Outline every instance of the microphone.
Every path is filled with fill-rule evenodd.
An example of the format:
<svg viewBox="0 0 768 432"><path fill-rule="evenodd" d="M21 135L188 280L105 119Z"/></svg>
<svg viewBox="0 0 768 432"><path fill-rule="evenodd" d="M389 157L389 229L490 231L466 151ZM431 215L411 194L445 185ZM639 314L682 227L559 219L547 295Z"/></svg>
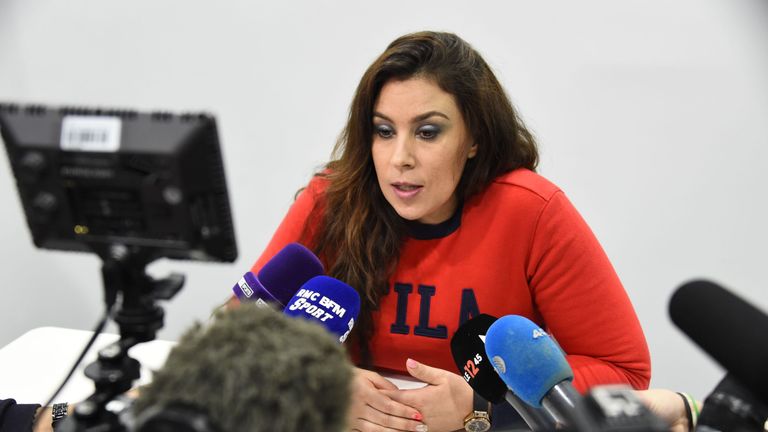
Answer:
<svg viewBox="0 0 768 432"><path fill-rule="evenodd" d="M764 343L768 332L768 316L749 303L715 283L704 280L694 280L679 287L670 299L669 312L671 319L684 333L727 370L729 374L764 403L768 402L768 343Z"/></svg>
<svg viewBox="0 0 768 432"><path fill-rule="evenodd" d="M508 387L522 400L529 405L536 408L542 407L559 423L574 431L595 431L600 429L587 414L587 409L581 396L572 385L573 373L559 345L541 328L526 318L515 315L506 315L491 325L486 334L485 348L495 370Z"/></svg>
<svg viewBox="0 0 768 432"><path fill-rule="evenodd" d="M345 341L352 329L360 310L360 298L357 292L350 286L332 277L322 275L313 277L304 284L287 303L283 313L288 316L305 318L321 325L338 338L340 344Z"/></svg>
<svg viewBox="0 0 768 432"><path fill-rule="evenodd" d="M701 413L698 419L696 430L700 432L749 432L764 431L768 423L768 404L759 401L755 395L748 390L729 373L720 382L705 400Z"/></svg>
<svg viewBox="0 0 768 432"><path fill-rule="evenodd" d="M289 243L264 265L256 276L249 270L233 287L233 292L241 302L254 301L261 306L270 303L284 307L298 289L311 278L323 274L324 270L321 262L310 250L298 243Z"/></svg>
<svg viewBox="0 0 768 432"><path fill-rule="evenodd" d="M480 314L462 324L453 335L450 342L451 352L459 372L473 389L477 393L484 399L496 405L505 399L517 411L532 431L550 431L555 429L555 425L552 419L540 409L533 408L524 403L511 391L507 387L503 380L493 371L493 367L486 357L484 340L488 329L498 318L485 314Z"/></svg>
<svg viewBox="0 0 768 432"><path fill-rule="evenodd" d="M590 412L590 416L599 426L599 432L666 432L670 431L670 425L653 413L639 398L636 392L629 385L610 384L593 387L585 397L585 404Z"/></svg>

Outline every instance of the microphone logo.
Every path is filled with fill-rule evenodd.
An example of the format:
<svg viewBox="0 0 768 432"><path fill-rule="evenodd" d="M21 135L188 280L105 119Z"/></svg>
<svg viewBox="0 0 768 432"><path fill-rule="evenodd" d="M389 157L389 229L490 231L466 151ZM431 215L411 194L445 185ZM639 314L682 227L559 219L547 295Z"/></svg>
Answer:
<svg viewBox="0 0 768 432"><path fill-rule="evenodd" d="M464 379L469 383L471 379L475 377L480 370L477 366L482 362L483 358L481 354L477 353L472 359L467 360L466 364L463 369L464 371Z"/></svg>
<svg viewBox="0 0 768 432"><path fill-rule="evenodd" d="M339 339L340 343L344 343L351 332L351 331L354 326L354 318L351 318L348 323L348 329Z"/></svg>
<svg viewBox="0 0 768 432"><path fill-rule="evenodd" d="M238 284L240 288L246 297L249 298L253 295L254 291L253 290L248 284L244 277L243 277L239 280Z"/></svg>
<svg viewBox="0 0 768 432"><path fill-rule="evenodd" d="M492 359L492 363L494 364L494 368L497 372L498 374L502 374L506 373L506 365L503 359L499 356L494 356Z"/></svg>

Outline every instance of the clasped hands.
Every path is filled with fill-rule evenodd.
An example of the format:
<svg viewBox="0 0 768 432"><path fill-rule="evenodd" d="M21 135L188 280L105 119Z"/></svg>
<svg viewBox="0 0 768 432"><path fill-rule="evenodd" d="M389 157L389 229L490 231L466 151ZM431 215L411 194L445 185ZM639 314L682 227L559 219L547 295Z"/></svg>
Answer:
<svg viewBox="0 0 768 432"><path fill-rule="evenodd" d="M447 432L463 429L463 418L472 410L473 392L470 386L457 374L408 359L406 365L409 374L428 385L417 389L399 389L392 383L374 371L356 368L353 383L353 391L348 420L349 431L370 432L411 431L418 432Z"/></svg>

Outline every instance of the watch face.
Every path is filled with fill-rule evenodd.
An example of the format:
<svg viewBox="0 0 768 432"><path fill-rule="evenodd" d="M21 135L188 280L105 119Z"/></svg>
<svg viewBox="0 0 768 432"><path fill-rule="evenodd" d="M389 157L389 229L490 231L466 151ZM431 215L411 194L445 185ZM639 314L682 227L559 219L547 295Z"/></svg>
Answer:
<svg viewBox="0 0 768 432"><path fill-rule="evenodd" d="M468 421L465 425L465 430L469 432L484 432L489 430L491 425L487 419L481 418L476 418Z"/></svg>

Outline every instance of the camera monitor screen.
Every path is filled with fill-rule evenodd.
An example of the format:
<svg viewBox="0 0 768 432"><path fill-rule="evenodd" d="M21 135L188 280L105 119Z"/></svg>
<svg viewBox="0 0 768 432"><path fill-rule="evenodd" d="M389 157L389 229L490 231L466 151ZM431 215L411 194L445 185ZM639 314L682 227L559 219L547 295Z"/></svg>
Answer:
<svg viewBox="0 0 768 432"><path fill-rule="evenodd" d="M207 114L142 113L126 110L50 107L35 105L0 104L0 129L34 244L41 248L63 250L100 252L113 245L143 248L151 257L233 262L238 256L215 118Z"/></svg>

